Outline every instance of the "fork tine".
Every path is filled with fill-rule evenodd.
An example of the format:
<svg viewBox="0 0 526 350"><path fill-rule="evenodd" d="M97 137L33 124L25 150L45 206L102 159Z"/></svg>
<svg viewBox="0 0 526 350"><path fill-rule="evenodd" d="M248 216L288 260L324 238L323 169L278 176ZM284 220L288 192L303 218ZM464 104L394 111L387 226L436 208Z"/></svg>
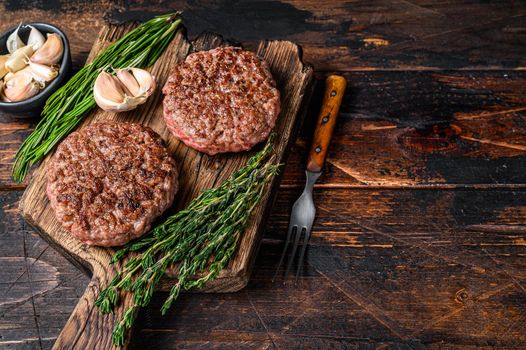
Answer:
<svg viewBox="0 0 526 350"><path fill-rule="evenodd" d="M306 231L305 236L303 241L303 245L301 251L295 278L295 284L297 283L298 277L303 265L304 257L310 238L311 229L306 228Z"/></svg>
<svg viewBox="0 0 526 350"><path fill-rule="evenodd" d="M288 276L292 267L292 264L294 260L299 243L300 238L303 232L303 228L300 229L298 225L296 232L295 241L294 239L293 249L288 261L286 272L285 271L285 276Z"/></svg>
<svg viewBox="0 0 526 350"><path fill-rule="evenodd" d="M279 263L275 273L273 277L272 282L274 282L279 272L281 267L283 264L286 253L288 249L289 244L292 237L292 234L294 230L295 227L297 231L297 226L291 225L290 223L284 248L283 249Z"/></svg>

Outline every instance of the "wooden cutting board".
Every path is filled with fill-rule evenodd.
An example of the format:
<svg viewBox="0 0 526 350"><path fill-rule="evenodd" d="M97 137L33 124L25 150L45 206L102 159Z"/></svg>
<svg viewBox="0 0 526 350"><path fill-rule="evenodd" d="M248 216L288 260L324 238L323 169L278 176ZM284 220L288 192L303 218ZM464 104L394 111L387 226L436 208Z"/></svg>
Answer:
<svg viewBox="0 0 526 350"><path fill-rule="evenodd" d="M92 275L91 281L55 344L55 349L111 349L111 332L117 320L121 318L123 310L130 302L129 296L125 297L113 315L102 315L94 303L100 291L114 275L114 269L109 263L113 250L99 247L91 247L83 244L62 229L55 219L45 192L47 167L49 163L49 155L35 172L20 202L21 214L45 239L74 263ZM171 44L151 69L157 80L157 90L147 103L133 111L117 114L96 109L86 117L80 128L98 121L109 120L141 123L150 127L162 136L178 164L180 177L180 188L170 213L180 209L203 190L218 185L245 164L247 160L256 151L209 156L187 147L170 134L165 125L162 114L162 88L174 64L183 60L191 52L229 45L221 36L214 34L203 34L190 43L182 29L176 36ZM282 163L286 161L287 153L296 136L298 128L313 89L314 76L312 67L302 62L301 48L289 41L266 41L259 44L256 52L267 61L281 93L281 111L276 127L275 154ZM277 176L269 186L268 191L255 211L250 225L240 240L238 250L227 268L222 271L217 279L205 286L204 291L213 292L232 292L243 288L248 281L266 219L279 183ZM101 50L136 26L136 23L120 26L105 25L93 47L89 59L93 59ZM169 289L173 282L168 275L160 287L164 290Z"/></svg>

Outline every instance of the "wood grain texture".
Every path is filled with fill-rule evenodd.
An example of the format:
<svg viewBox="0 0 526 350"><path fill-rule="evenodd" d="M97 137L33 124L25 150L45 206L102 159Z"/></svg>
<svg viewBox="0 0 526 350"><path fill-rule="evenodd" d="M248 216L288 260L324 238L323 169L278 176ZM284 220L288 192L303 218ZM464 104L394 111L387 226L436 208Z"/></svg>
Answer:
<svg viewBox="0 0 526 350"><path fill-rule="evenodd" d="M18 203L22 192L13 191L0 193L0 345L0 349L50 349L83 292L89 279L84 273L71 264L58 252L52 248L35 232L28 226L18 213Z"/></svg>
<svg viewBox="0 0 526 350"><path fill-rule="evenodd" d="M155 14L176 10L183 10L190 37L194 38L203 31L214 31L242 42L254 50L261 39L283 39L295 41L304 47L306 61L312 63L317 70L337 71L378 69L385 70L488 69L523 69L526 65L524 52L526 4L521 1L504 1L476 2L465 0L452 2L389 0L372 1L363 0L341 1L290 0L286 1L230 1L224 0L209 2L181 1L113 1L103 0L89 1L75 0L71 1L5 0L0 3L0 31L19 24L20 18L29 21L46 19L64 29L72 44L72 53L76 67L82 66L105 18L117 24L130 19L146 19Z"/></svg>
<svg viewBox="0 0 526 350"><path fill-rule="evenodd" d="M454 72L354 72L345 74L349 87L342 106L329 151L323 176L318 180L317 187L366 187L371 186L394 187L497 187L510 185L519 186L526 184L526 174L523 170L526 153L526 79L524 72ZM311 141L316 118L323 92L319 83L305 124L294 147L286 169L282 187L303 187L303 167Z"/></svg>
<svg viewBox="0 0 526 350"><path fill-rule="evenodd" d="M94 304L101 287L108 285L115 273L115 268L110 265L113 250L84 245L60 227L48 202L46 193L48 156L35 172L21 200L20 209L22 216L59 250L93 273L91 282L54 346L57 349L82 349L111 348L111 334L115 324L131 301L131 297L127 295L114 314L103 316ZM242 166L255 151L235 154L226 154L210 157L187 147L170 134L164 125L161 88L157 90L148 102L132 112L117 114L97 109L85 118L80 128L102 120L115 120L140 123L149 126L162 136L178 165L180 189L172 212L183 208L201 192L222 182ZM274 130L277 136L274 142L274 153L278 162L284 162L289 147L297 132L303 102L308 103L314 78L312 68L303 64L300 49L294 43L283 41L269 41L260 43L257 53L267 61L281 93L281 112ZM255 208L250 224L240 240L238 250L228 265L215 280L205 286L202 290L213 292L231 292L243 288L248 281L262 231L261 224L268 214L268 208L278 184L276 177L266 190L259 206ZM157 79L158 86L163 86L173 65L182 60L193 51L206 50L223 45L229 45L219 35L205 33L190 44L181 30L170 46L150 70ZM100 38L94 45L91 57L130 30L134 25L112 26L103 29ZM173 282L168 282L160 285L170 288Z"/></svg>
<svg viewBox="0 0 526 350"><path fill-rule="evenodd" d="M242 292L224 294L184 293L165 317L158 312L166 294L162 292L155 294L151 305L140 312L133 338L136 349L239 349L354 348L374 349L381 347L404 349L523 349L526 345L524 313L526 274L525 244L526 222L526 191L500 189L478 190L450 189L325 189L314 194L319 213L298 286L271 280L278 262L288 221L288 211L301 190L282 188L274 205L250 283ZM36 297L39 326L45 337L43 348L49 348L66 320L65 303L71 307L77 302L75 298L61 298L67 290L54 289ZM8 313L1 308L3 316L0 333L6 341L35 334L31 307L12 308ZM24 229L23 222L14 211L19 193L13 192L5 203L1 221L13 234L9 246L21 246ZM34 258L45 245L36 234L27 246L36 245ZM52 260L44 254L47 263L67 270L67 264ZM78 291L80 296L88 279L80 275ZM68 285L70 275L64 274L62 284ZM4 257L9 250L5 244L0 252ZM39 348L36 338L28 349ZM20 256L20 252L13 250L11 255Z"/></svg>
<svg viewBox="0 0 526 350"><path fill-rule="evenodd" d="M190 348L232 349L236 348L289 349L378 349L522 349L526 347L526 326L523 309L526 298L524 234L526 230L526 191L502 190L473 191L454 189L429 190L355 189L328 189L313 192L319 214L312 231L311 243L298 285L294 286L293 280L271 282L278 263L288 222L288 211L300 192L290 189L280 192L273 210L252 278L246 289L234 294L214 295L184 295L175 305L175 312L163 317L158 312L165 294L161 293L150 306L141 312L135 337L138 348L161 349Z"/></svg>
<svg viewBox="0 0 526 350"><path fill-rule="evenodd" d="M30 0L0 2L0 30L19 24L20 18L57 24L69 35L75 68L82 67L105 19L117 22L182 8L191 39L205 30L220 32L255 49L260 39L290 39L303 45L305 59L316 67L319 83L300 136L293 146L250 283L243 291L230 294L183 294L167 317L160 317L159 308L166 295L155 293L151 306L140 313L133 341L138 349L392 349L525 350L525 188L524 156L526 108L524 1L402 1L235 1L52 1ZM50 349L90 280L45 243L17 214L18 201L26 184L13 185L9 176L13 154L37 120L17 120L0 113L0 257L10 258L11 269L0 269L0 280L10 281L17 263L22 275L6 295L0 295L0 303L40 291L24 302L0 306L0 349ZM271 283L286 231L289 210L304 184L304 166L323 92L323 77L338 70L350 81L323 174L315 187L315 199L320 207L299 285ZM50 290L55 277L45 281L26 273L26 257L57 269L58 286Z"/></svg>
<svg viewBox="0 0 526 350"><path fill-rule="evenodd" d="M317 181L318 188L339 186L350 187L378 186L395 187L430 186L502 186L507 184L526 185L526 174L523 170L526 152L526 72L509 71L497 72L478 71L462 72L360 72L342 73L348 81L348 86L336 125L323 176ZM302 129L289 158L281 185L289 187L302 187L304 183L304 168L323 94L324 81L319 81ZM9 176L13 156L32 124L28 121L0 118L0 145L5 161L0 164L0 187L17 188Z"/></svg>

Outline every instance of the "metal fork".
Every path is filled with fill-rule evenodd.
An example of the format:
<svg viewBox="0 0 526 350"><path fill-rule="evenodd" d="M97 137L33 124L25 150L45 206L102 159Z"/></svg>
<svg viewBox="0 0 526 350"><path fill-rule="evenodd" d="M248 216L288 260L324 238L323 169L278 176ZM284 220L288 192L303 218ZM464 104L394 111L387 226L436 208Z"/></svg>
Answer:
<svg viewBox="0 0 526 350"><path fill-rule="evenodd" d="M324 97L321 109L318 117L313 139L308 158L306 173L306 184L303 192L293 205L285 244L278 266L272 281L276 278L283 264L290 243L293 241L291 253L288 260L285 277L290 273L300 242L302 246L299 258L295 279L297 281L303 262L307 246L310 239L312 226L316 212L312 196L313 188L314 184L321 174L322 168L327 154L327 150L330 142L346 86L346 78L336 75L330 75L326 80Z"/></svg>

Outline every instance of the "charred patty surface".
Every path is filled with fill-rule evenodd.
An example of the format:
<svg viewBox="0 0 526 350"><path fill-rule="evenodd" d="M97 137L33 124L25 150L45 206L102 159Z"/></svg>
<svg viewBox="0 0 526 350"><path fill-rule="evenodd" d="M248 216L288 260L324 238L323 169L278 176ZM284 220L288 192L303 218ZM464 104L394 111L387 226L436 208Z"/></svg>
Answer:
<svg viewBox="0 0 526 350"><path fill-rule="evenodd" d="M139 124L123 123L99 123L70 134L58 147L51 161L48 174L47 194L57 219L66 230L83 242L91 245L110 246L120 245L140 236L150 229L152 221L171 205L178 188L178 175L175 162L163 145L162 138L152 130Z"/></svg>
<svg viewBox="0 0 526 350"><path fill-rule="evenodd" d="M236 152L250 149L256 144L266 139L274 126L280 110L280 95L267 64L253 53L233 46L194 53L188 56L184 62L175 66L162 91L165 95L163 102L165 121L170 131L187 145L210 155L225 152Z"/></svg>

